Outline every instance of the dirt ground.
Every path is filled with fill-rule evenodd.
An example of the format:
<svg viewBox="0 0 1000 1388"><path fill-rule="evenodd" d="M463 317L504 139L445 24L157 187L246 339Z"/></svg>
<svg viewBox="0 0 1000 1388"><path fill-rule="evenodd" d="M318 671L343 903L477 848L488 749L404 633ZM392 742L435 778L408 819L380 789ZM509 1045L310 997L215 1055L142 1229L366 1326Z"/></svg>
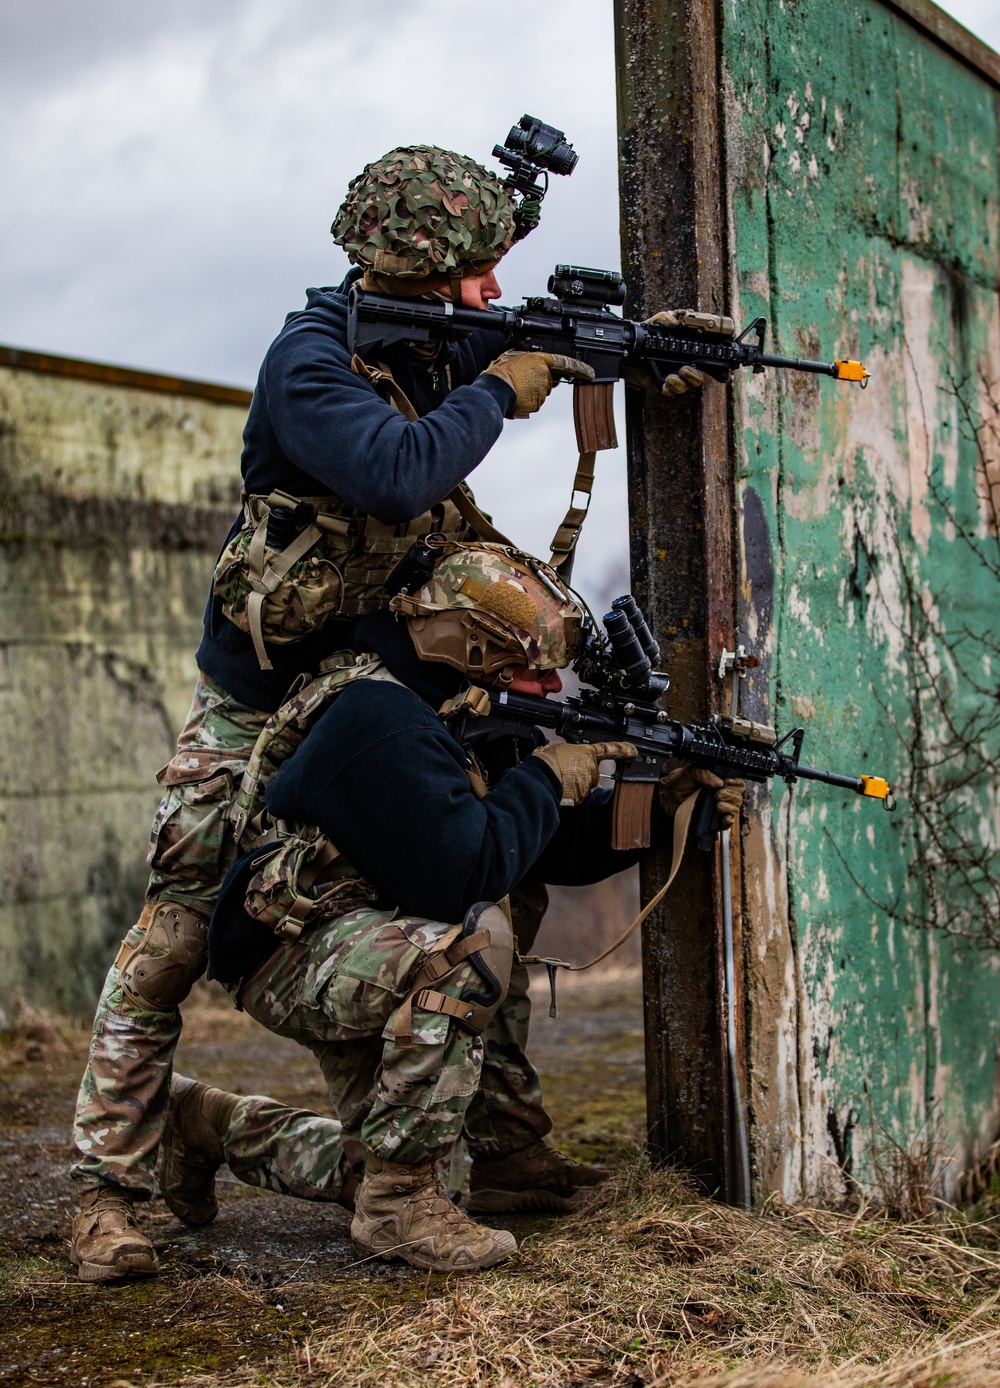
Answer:
<svg viewBox="0 0 1000 1388"><path fill-rule="evenodd" d="M171 1383L190 1375L208 1375L213 1382L296 1359L299 1344L360 1298L389 1304L422 1294L427 1275L371 1261L359 1265L349 1238L349 1214L334 1205L319 1206L254 1191L222 1175L220 1216L211 1227L193 1230L177 1222L158 1199L143 1208L142 1218L161 1252L161 1278L129 1285L89 1286L76 1281L64 1254L74 1195L67 1173L71 1152L68 1136L76 1091L86 1052L85 1030L30 1020L0 1046L0 1385L43 1384ZM541 1073L560 1146L579 1157L615 1161L639 1143L644 1115L641 993L636 973L560 988L560 1018L547 1016L547 993L537 1001L531 1053ZM209 987L187 1007L177 1066L181 1072L240 1093L268 1093L286 1102L326 1111L319 1071L308 1052L264 1031ZM509 1222L519 1239L544 1232L559 1221L539 1218Z"/></svg>
<svg viewBox="0 0 1000 1388"><path fill-rule="evenodd" d="M562 986L559 1020L548 1020L545 996L538 997L531 1046L556 1124L555 1141L572 1155L605 1159L615 1172L572 1216L510 1220L521 1245L517 1259L473 1277L445 1277L355 1258L346 1211L268 1195L226 1180L219 1219L207 1229L186 1229L155 1199L141 1214L161 1252L162 1277L132 1284L84 1285L76 1279L64 1253L71 1209L69 1124L87 1042L85 1031L22 1013L17 1030L0 1043L0 1385L70 1385L77 1388L367 1388L944 1388L1000 1388L1000 1175L984 1171L975 1209L921 1208L892 1218L866 1195L840 1210L793 1208L774 1197L752 1214L706 1200L679 1172L649 1170L640 1150L644 1117L640 986L634 974ZM268 1092L288 1102L323 1109L318 1072L308 1054L265 1033L206 988L187 1009L179 1069L241 1092Z"/></svg>

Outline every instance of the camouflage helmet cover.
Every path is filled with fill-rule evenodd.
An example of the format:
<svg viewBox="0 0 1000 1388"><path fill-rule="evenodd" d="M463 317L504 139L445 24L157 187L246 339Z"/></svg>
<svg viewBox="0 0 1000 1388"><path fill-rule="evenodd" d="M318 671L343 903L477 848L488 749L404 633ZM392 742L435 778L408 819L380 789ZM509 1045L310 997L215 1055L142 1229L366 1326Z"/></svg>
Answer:
<svg viewBox="0 0 1000 1388"><path fill-rule="evenodd" d="M577 650L582 613L550 566L513 548L495 543L478 542L470 544L445 543L430 580L411 597L402 594L391 599L390 610L412 618L409 624L413 644L422 659L448 664L473 677L493 675L512 665L554 670L567 667Z"/></svg>
<svg viewBox="0 0 1000 1388"><path fill-rule="evenodd" d="M514 208L498 177L470 158L432 146L412 146L395 149L369 165L350 183L348 193L330 228L335 241L346 250L352 262L375 272L403 278L420 278L435 273L475 274L498 261L513 241Z"/></svg>

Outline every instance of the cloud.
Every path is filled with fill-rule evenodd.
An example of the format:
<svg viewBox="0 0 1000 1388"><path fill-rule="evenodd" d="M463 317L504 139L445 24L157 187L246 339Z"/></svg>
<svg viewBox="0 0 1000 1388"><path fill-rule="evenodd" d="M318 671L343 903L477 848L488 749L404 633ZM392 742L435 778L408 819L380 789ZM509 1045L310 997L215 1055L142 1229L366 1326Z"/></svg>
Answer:
<svg viewBox="0 0 1000 1388"><path fill-rule="evenodd" d="M8 191L3 218L3 299L0 338L171 370L252 381L261 353L287 310L299 306L305 285L339 281L346 262L329 240L329 223L350 177L368 160L400 141L428 141L488 158L493 145L526 109L564 126L583 156L571 184L554 179L543 230L513 256L505 289L512 298L541 284L556 258L618 263L611 11L602 0L576 0L539 16L536 6L513 0L499 25L490 13L435 0L413 5L384 0L377 10L305 0L216 0L210 8L172 2L155 25L152 6L86 6L104 22L97 41L79 22L78 6L35 0L45 35L59 30L50 73L35 59L0 100L3 128L0 174Z"/></svg>
<svg viewBox="0 0 1000 1388"><path fill-rule="evenodd" d="M525 110L563 127L582 157L571 180L553 178L541 228L505 261L503 287L509 302L542 290L556 260L613 267L619 264L612 10L607 0L581 0L548 6L509 0L502 14L445 0L383 0L377 8L319 0L174 0L158 7L117 0L81 7L77 0L33 0L30 6L7 6L0 30L0 176L7 191L0 216L0 340L36 348L220 380L252 383L267 345L308 285L340 282L347 262L329 238L329 224L349 181L365 162L397 143L421 141L458 149L484 160ZM544 549L567 505L575 457L567 387L532 422L513 424L473 482L498 519L527 544ZM603 472L582 564L598 575L625 545L624 452Z"/></svg>

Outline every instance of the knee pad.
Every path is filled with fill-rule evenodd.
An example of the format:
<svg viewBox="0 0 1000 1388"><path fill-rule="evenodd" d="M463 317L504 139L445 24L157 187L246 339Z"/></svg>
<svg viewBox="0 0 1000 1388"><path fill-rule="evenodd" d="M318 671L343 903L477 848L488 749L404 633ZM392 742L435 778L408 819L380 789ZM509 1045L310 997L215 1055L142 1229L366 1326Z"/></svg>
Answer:
<svg viewBox="0 0 1000 1388"><path fill-rule="evenodd" d="M466 1030L478 1035L487 1027L506 996L510 982L514 947L513 931L507 913L493 902L480 902L469 909L461 927L445 936L441 947L428 958L415 979L410 993L398 1010L394 1027L396 1045L409 1046L412 1035L411 1009L443 1013L453 1018ZM480 977L482 988L466 988L457 999L426 986L444 979L466 960Z"/></svg>
<svg viewBox="0 0 1000 1388"><path fill-rule="evenodd" d="M184 1001L194 983L205 970L207 957L207 916L179 903L161 902L144 908L139 924L144 930L142 941L133 948L124 943L116 960L123 993L127 1000L145 1010L165 1012L172 1010Z"/></svg>
<svg viewBox="0 0 1000 1388"><path fill-rule="evenodd" d="M468 960L483 981L482 989L467 989L462 992L460 1001L463 1006L470 1005L475 1009L472 1017L457 1018L468 1029L480 1034L486 1028L505 998L509 987L513 961L514 937L510 921L505 911L494 903L485 902L474 905L465 916L460 940L471 941L476 935L485 931L489 936L489 943L468 955Z"/></svg>

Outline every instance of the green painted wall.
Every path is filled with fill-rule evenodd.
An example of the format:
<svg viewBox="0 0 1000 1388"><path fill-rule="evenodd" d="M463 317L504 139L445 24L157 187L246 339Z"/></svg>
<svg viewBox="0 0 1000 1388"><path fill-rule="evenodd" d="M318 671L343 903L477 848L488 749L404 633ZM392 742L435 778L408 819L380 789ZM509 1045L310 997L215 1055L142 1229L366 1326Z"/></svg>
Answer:
<svg viewBox="0 0 1000 1388"><path fill-rule="evenodd" d="M724 0L723 19L724 112L732 300L743 322L764 313L776 352L816 357L861 356L874 375L865 393L816 378L747 377L734 388L734 424L739 492L741 638L766 657L747 705L785 727L805 724L807 762L850 772L882 772L903 789L891 818L877 804L807 786L758 797L760 815L743 846L748 1015L757 1182L790 1195L842 1190L843 1140L861 1179L872 1178L871 1144L938 1139L945 1184L997 1132L1000 957L915 922L980 932L996 913L996 886L975 872L997 856L1000 799L990 761L1000 747L994 711L1000 667L1000 556L973 428L989 421L984 379L1000 398L1000 154L994 87L874 0L835 6Z"/></svg>

